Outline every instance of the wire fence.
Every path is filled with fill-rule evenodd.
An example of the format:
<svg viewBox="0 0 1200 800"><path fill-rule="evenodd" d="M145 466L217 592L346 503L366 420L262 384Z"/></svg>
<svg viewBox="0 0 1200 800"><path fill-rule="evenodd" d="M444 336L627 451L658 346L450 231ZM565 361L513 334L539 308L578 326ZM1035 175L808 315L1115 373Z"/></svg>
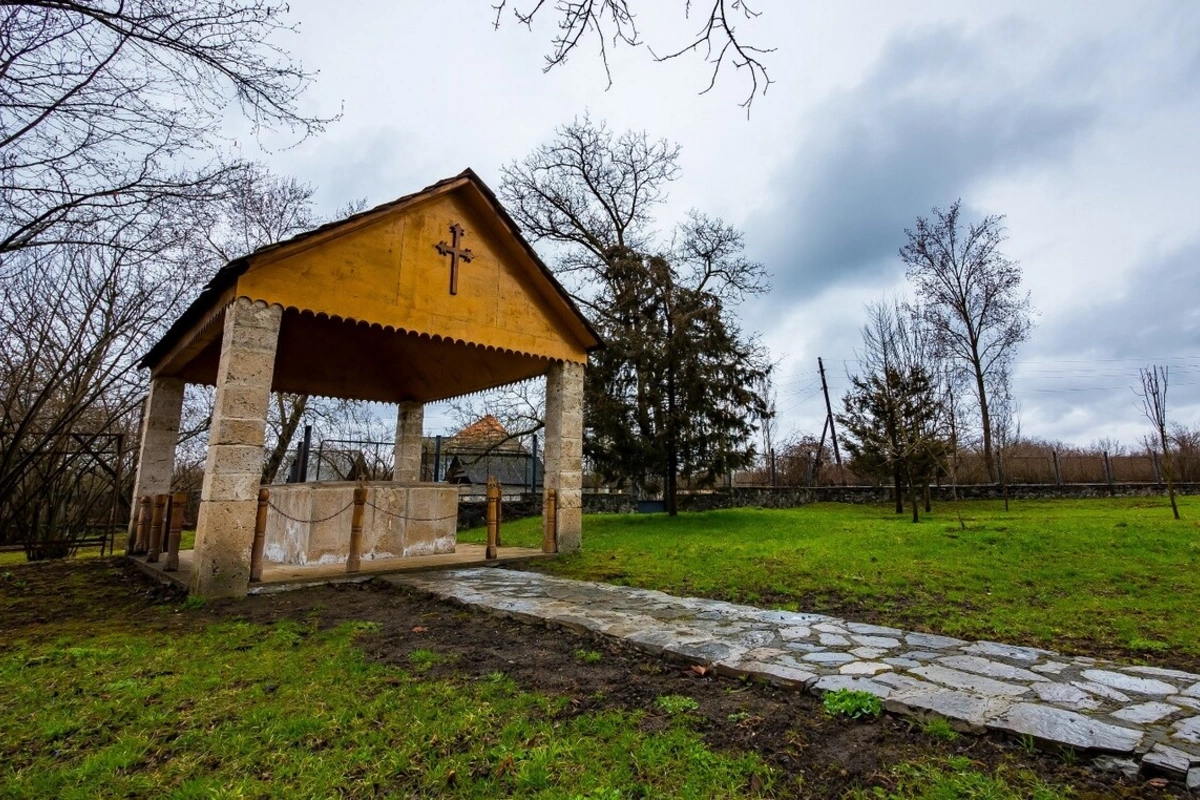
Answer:
<svg viewBox="0 0 1200 800"><path fill-rule="evenodd" d="M1062 454L1052 452L1047 455L1011 456L998 461L996 478L990 476L984 458L979 454L968 454L959 458L954 471L954 480L960 485L984 485L998 483L1002 470L1004 481L1011 485L1047 485L1125 483L1163 484L1167 476L1160 454ZM848 485L880 485L887 482L880 475L857 475L850 464L844 464L841 468L807 453L802 455L768 457L759 468L737 472L733 481L736 486L767 486L790 487ZM1175 454L1171 460L1172 479L1179 483L1200 482L1200 454ZM934 483L950 484L949 472L942 472Z"/></svg>

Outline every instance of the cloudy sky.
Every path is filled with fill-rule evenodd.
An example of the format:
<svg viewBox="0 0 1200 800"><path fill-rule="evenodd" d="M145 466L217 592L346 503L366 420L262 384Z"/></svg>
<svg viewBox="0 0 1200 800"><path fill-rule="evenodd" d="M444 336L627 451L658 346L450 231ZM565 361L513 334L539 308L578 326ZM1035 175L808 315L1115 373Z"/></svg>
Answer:
<svg viewBox="0 0 1200 800"><path fill-rule="evenodd" d="M1133 445L1147 428L1132 390L1141 365L1169 364L1173 417L1200 426L1200 2L1121 2L807 2L756 0L761 16L738 27L748 42L777 48L764 59L774 83L748 116L737 106L747 91L742 75L728 70L711 93L700 95L708 76L699 58L654 65L646 49L619 49L612 56L612 88L592 47L546 75L541 70L553 31L549 15L530 31L507 18L497 32L487 3L462 1L292 0L299 32L282 43L318 77L306 98L312 112L343 115L323 136L289 149L245 153L315 185L326 213L352 198L383 202L470 166L496 186L501 165L521 157L575 116L587 112L618 130L637 128L681 143L683 172L660 216L666 227L691 207L721 216L745 230L748 249L773 275L773 292L741 309L747 330L759 331L779 362L780 429L819 432L824 409L815 372L818 355L825 359L836 403L853 368L865 303L906 289L897 251L915 218L960 197L971 215L1005 214L1009 235L1005 254L1020 262L1038 314L1036 330L1020 351L1014 380L1025 434L1083 444L1108 436ZM683 20L683 2L634 0L643 37L660 52L683 44L698 22ZM434 432L449 419L435 412L428 421Z"/></svg>

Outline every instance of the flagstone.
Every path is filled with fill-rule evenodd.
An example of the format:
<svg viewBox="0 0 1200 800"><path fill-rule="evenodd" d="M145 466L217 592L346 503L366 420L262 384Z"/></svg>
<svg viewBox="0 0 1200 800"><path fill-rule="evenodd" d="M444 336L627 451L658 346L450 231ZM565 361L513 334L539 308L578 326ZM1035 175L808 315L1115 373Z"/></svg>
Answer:
<svg viewBox="0 0 1200 800"><path fill-rule="evenodd" d="M522 621L550 623L587 636L606 635L653 654L711 665L716 674L753 677L780 686L820 693L842 689L864 690L881 698L888 712L921 716L940 715L961 731L999 730L1085 750L1117 754L1108 760L1123 773L1144 765L1200 785L1200 675L1170 669L1118 664L1089 657L1066 657L1046 650L987 641L975 642L798 612L773 611L707 599L677 598L661 592L586 582L512 570L471 568L444 572L391 576L389 581Z"/></svg>
<svg viewBox="0 0 1200 800"><path fill-rule="evenodd" d="M1105 670L1086 670L1081 673L1081 677L1089 681L1105 685L1124 693L1137 693L1149 695L1168 695L1177 693L1178 689L1173 685L1156 679L1133 677L1120 672Z"/></svg>
<svg viewBox="0 0 1200 800"><path fill-rule="evenodd" d="M1152 701L1123 708L1112 713L1113 717L1124 721L1144 724L1156 722L1179 711L1179 707L1165 703Z"/></svg>
<svg viewBox="0 0 1200 800"><path fill-rule="evenodd" d="M1046 677L1022 668L1016 667L975 656L965 655L945 656L939 659L937 663L954 668L976 673L990 677L1009 680L1019 680L1033 682L1040 682L1049 681Z"/></svg>

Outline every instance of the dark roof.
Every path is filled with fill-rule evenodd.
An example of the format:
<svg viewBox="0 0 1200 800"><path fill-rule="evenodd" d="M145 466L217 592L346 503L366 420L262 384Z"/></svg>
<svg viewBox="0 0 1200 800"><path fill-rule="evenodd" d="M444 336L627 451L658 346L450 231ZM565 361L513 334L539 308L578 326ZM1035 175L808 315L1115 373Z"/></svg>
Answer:
<svg viewBox="0 0 1200 800"><path fill-rule="evenodd" d="M452 455L444 464L444 480L453 483L477 485L486 485L489 476L495 476L502 485L524 485L529 482L530 458L524 454L501 453L490 456L485 456L476 461L474 457L462 455ZM532 459L539 479L544 473L544 467L541 458Z"/></svg>
<svg viewBox="0 0 1200 800"><path fill-rule="evenodd" d="M233 260L220 269L159 341L152 346L139 362L139 367L152 368L187 331L191 329L248 268L252 257L282 248L354 221L405 203L465 178L479 189L502 221L570 309L598 344L588 348L589 352L604 346L602 339L549 268L526 239L518 226L490 188L470 167L457 175L440 180L420 190L277 242L263 246L246 255Z"/></svg>

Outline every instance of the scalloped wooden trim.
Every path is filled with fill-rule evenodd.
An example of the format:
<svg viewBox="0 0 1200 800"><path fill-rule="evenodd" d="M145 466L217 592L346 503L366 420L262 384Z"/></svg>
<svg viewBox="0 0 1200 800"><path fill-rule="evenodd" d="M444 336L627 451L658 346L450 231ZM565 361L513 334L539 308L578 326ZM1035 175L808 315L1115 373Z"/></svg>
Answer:
<svg viewBox="0 0 1200 800"><path fill-rule="evenodd" d="M151 371L151 378L157 377L162 367L171 364L179 355L183 351L220 321L222 326L225 312L239 297L234 296L232 288L222 295L207 313L185 334L178 340Z"/></svg>
<svg viewBox="0 0 1200 800"><path fill-rule="evenodd" d="M578 361L497 346L431 332L387 325L346 316L289 305L283 307L284 312L292 311L302 315L307 315L315 319L322 319L342 323L349 323L355 326L386 333L394 333L426 340L435 343L446 343L468 347L496 353L525 357L552 363L581 363L586 364L586 360ZM237 299L246 299L255 302L269 302L264 300L257 300L245 295L239 295Z"/></svg>

